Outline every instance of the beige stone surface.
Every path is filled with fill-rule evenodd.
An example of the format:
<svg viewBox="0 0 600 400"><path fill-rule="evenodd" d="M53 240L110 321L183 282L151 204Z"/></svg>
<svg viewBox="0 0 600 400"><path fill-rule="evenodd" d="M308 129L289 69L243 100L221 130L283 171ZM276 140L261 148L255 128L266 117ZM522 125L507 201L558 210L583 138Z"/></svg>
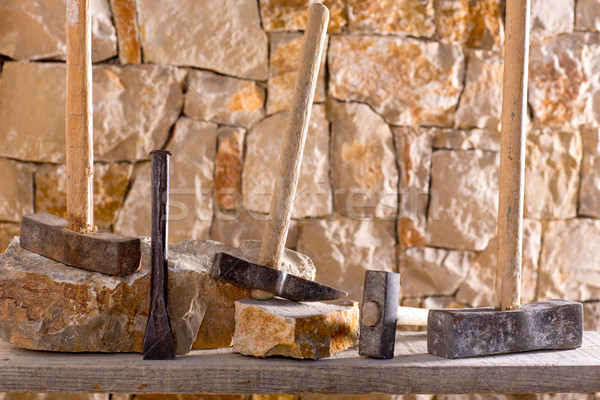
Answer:
<svg viewBox="0 0 600 400"><path fill-rule="evenodd" d="M577 131L567 131L535 130L527 134L527 153L525 161L525 192L524 213L525 217L537 219L563 219L575 217L577 212L577 200L582 152L581 138Z"/></svg>
<svg viewBox="0 0 600 400"><path fill-rule="evenodd" d="M351 32L356 32L374 34L404 34L416 36L431 37L435 32L435 26L433 0L410 0L406 1L400 0L385 0L381 1L359 0L349 0L348 3L349 28Z"/></svg>
<svg viewBox="0 0 600 400"><path fill-rule="evenodd" d="M331 394L333 395L319 394L302 394L299 400L431 400L435 397L433 395L423 394L399 395L377 394L351 394L339 395Z"/></svg>
<svg viewBox="0 0 600 400"><path fill-rule="evenodd" d="M346 101L353 100L367 103L390 123L400 125L452 126L454 119L454 113L463 85L464 57L460 48L431 41L423 41L410 38L365 36L337 36L331 38L328 56L329 74L330 72L329 93L335 98Z"/></svg>
<svg viewBox="0 0 600 400"><path fill-rule="evenodd" d="M594 218L600 218L600 130L596 127L584 127L580 130L583 150L581 165L581 177L578 208L579 215L588 216Z"/></svg>
<svg viewBox="0 0 600 400"><path fill-rule="evenodd" d="M126 163L111 163L109 164L95 164L94 169L94 223L100 228L108 228L115 222L116 216L123 202L126 190L133 171L133 165ZM47 212L65 219L67 214L66 193L66 169L64 165L56 166L44 165L35 172L35 206L36 212Z"/></svg>
<svg viewBox="0 0 600 400"><path fill-rule="evenodd" d="M575 0L532 0L530 12L531 29L530 34L530 43L537 42L549 37L556 36L563 33L570 33L573 31L575 19Z"/></svg>
<svg viewBox="0 0 600 400"><path fill-rule="evenodd" d="M573 219L567 220L549 221L544 231L539 269L539 278L538 299L542 300L559 298L563 299L580 301L597 300L600 296L600 281L598 277L600 269L600 256L597 250L600 242L600 221L589 219Z"/></svg>
<svg viewBox="0 0 600 400"><path fill-rule="evenodd" d="M504 9L502 0L482 0L478 1L464 0L435 0L437 34L446 42L472 47L491 48L496 48L504 43L504 30L503 23Z"/></svg>
<svg viewBox="0 0 600 400"><path fill-rule="evenodd" d="M65 59L66 45L65 25L66 21L66 0L4 0L0 5L0 53L16 60ZM116 34L111 18L111 12L107 0L91 0L92 30L92 59L95 63L113 57L117 55Z"/></svg>
<svg viewBox="0 0 600 400"><path fill-rule="evenodd" d="M305 29L308 12L308 9L313 0L259 0L260 10L263 28L268 32L277 31L293 31ZM345 4L344 0L315 0L325 5L330 12L328 29L328 33L339 33L343 27L347 24Z"/></svg>
<svg viewBox="0 0 600 400"><path fill-rule="evenodd" d="M587 302L583 303L584 311L584 330L587 331L591 330L592 331L600 331L600 302L596 301L597 302Z"/></svg>
<svg viewBox="0 0 600 400"><path fill-rule="evenodd" d="M268 94L266 106L267 114L270 115L289 108L291 103L297 78L297 72L301 54L303 34L298 32L274 32L269 35L270 41L270 64L268 84ZM314 102L321 102L325 100L325 85L327 42L323 51L314 97Z"/></svg>
<svg viewBox="0 0 600 400"><path fill-rule="evenodd" d="M214 194L214 199L215 215L220 216L220 211L233 210L240 213L243 206L242 195L242 172L244 148L244 142L246 131L242 128L223 126L218 128L218 147L215 161Z"/></svg>
<svg viewBox="0 0 600 400"><path fill-rule="evenodd" d="M580 29L600 31L600 0L577 0L576 5L575 12L576 16L575 21L575 28Z"/></svg>
<svg viewBox="0 0 600 400"><path fill-rule="evenodd" d="M464 88L456 114L456 125L460 128L483 128L495 131L500 131L500 123L502 103L503 57L493 52L480 50L468 52L468 57L465 90Z"/></svg>
<svg viewBox="0 0 600 400"><path fill-rule="evenodd" d="M148 153L155 148L162 146L168 137L169 130L179 115L183 102L180 74L175 69L153 65L121 67L106 65L93 67L94 129L94 151L96 160L111 161L149 159ZM64 162L65 140L65 65L56 63L7 62L3 66L0 82L0 103L10 105L0 108L0 137L3 141L0 151L0 155L18 159L42 162Z"/></svg>
<svg viewBox="0 0 600 400"><path fill-rule="evenodd" d="M262 121L246 135L246 153L244 165L242 186L244 205L246 209L265 214L269 212L270 200L278 170L280 154L286 133L287 119L287 113L283 112L269 117ZM323 105L315 105L312 109L298 184L292 212L292 218L319 217L330 215L331 192L329 178L329 124L325 117L325 110Z"/></svg>
<svg viewBox="0 0 600 400"><path fill-rule="evenodd" d="M600 36L596 33L575 32L569 35L563 35L532 45L530 51L528 99L536 121L547 126L571 126L576 127L582 124L593 124L600 119L600 109L596 103L600 87L600 69L597 64L600 57Z"/></svg>
<svg viewBox="0 0 600 400"><path fill-rule="evenodd" d="M364 282L364 274L366 270L373 269L397 272L395 251L396 239L394 221L358 220L338 216L332 220L300 221L299 226L299 236L297 250L311 258L316 268L316 276L315 280L338 288L342 288L349 293L348 299L361 301Z"/></svg>
<svg viewBox="0 0 600 400"><path fill-rule="evenodd" d="M462 250L483 250L487 245L489 240L496 234L498 199L498 182L499 160L498 154L479 150L465 151L461 150L457 151L438 150L433 153L432 160L431 187L427 229L428 245L435 247Z"/></svg>
<svg viewBox="0 0 600 400"><path fill-rule="evenodd" d="M2 173L2 180L0 186L0 220L16 222L20 222L22 216L33 213L34 209L33 196L33 177L34 167L30 164L26 164L6 159L0 159L0 170Z"/></svg>
<svg viewBox="0 0 600 400"><path fill-rule="evenodd" d="M446 129L437 129L433 143L433 147L436 149L463 150L470 150L477 149L487 151L499 152L501 139L500 132L481 129L464 130Z"/></svg>
<svg viewBox="0 0 600 400"><path fill-rule="evenodd" d="M458 301L472 307L480 307L496 305L494 286L497 263L497 253L498 245L497 238L493 238L485 249L476 256L472 264L466 279L461 285L455 297ZM538 264L541 247L542 231L542 224L536 220L525 219L523 229L522 273L521 278L521 304L531 303L536 300L538 275Z"/></svg>
<svg viewBox="0 0 600 400"><path fill-rule="evenodd" d="M265 91L257 85L254 81L238 79L219 75L209 71L191 70L188 76L188 88L186 93L184 110L185 114L191 117L220 124L241 126L249 129L264 117L264 112Z"/></svg>
<svg viewBox="0 0 600 400"><path fill-rule="evenodd" d="M168 148L173 154L171 161L169 197L170 201L169 220L169 242L175 243L187 238L198 239L208 239L212 218L212 201L213 181L217 142L217 125L184 117L178 121ZM131 236L149 235L151 227L151 198L150 163L144 163L134 170L133 183L114 226L115 232Z"/></svg>
<svg viewBox="0 0 600 400"><path fill-rule="evenodd" d="M203 0L191 2L184 0L137 0L138 21L145 62L196 67L238 77L266 80L268 69L268 41L266 33L262 30L257 2L253 0L225 0L221 1Z"/></svg>
<svg viewBox="0 0 600 400"><path fill-rule="evenodd" d="M14 223L10 223L0 222L0 254L4 252L14 237L19 235L20 229L20 224Z"/></svg>
<svg viewBox="0 0 600 400"><path fill-rule="evenodd" d="M296 400L300 399L298 395L280 394L253 394L249 400Z"/></svg>
<svg viewBox="0 0 600 400"><path fill-rule="evenodd" d="M214 394L137 394L131 395L133 400L247 400L249 395ZM113 394L111 400L116 400Z"/></svg>
<svg viewBox="0 0 600 400"><path fill-rule="evenodd" d="M333 186L335 210L341 215L356 218L386 218L395 217L398 212L398 171L392 133L390 128L380 116L372 111L367 105L354 103L343 103L332 101L328 106L328 116L332 122L331 157L331 174Z"/></svg>
<svg viewBox="0 0 600 400"><path fill-rule="evenodd" d="M400 195L399 216L397 230L400 245L404 247L419 246L426 246L426 235L427 209L429 201L429 192L432 145L436 130L432 129L412 127L398 127L392 129L395 139L396 155L399 168L400 181L399 186Z"/></svg>
<svg viewBox="0 0 600 400"><path fill-rule="evenodd" d="M34 393L14 392L9 393L0 393L0 400L110 400L112 399L109 394L95 393L91 394L81 393Z"/></svg>
<svg viewBox="0 0 600 400"><path fill-rule="evenodd" d="M137 22L135 0L110 0L110 5L116 29L119 52L119 60L121 64L139 64L142 60L141 48L139 36L139 28Z"/></svg>
<svg viewBox="0 0 600 400"><path fill-rule="evenodd" d="M317 302L298 302L281 299L273 299L265 301L250 299L236 301L235 328L232 351L256 357L282 356L300 359L317 359L330 356L357 344L359 328L359 312L358 303L344 300L333 303Z"/></svg>

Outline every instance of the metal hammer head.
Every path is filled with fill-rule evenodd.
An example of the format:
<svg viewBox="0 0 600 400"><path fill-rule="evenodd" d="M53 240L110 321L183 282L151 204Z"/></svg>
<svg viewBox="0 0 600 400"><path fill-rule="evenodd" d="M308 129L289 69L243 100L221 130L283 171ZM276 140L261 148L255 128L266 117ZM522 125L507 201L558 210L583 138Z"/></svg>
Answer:
<svg viewBox="0 0 600 400"><path fill-rule="evenodd" d="M211 272L211 277L248 288L263 290L284 298L297 301L319 301L339 299L347 296L347 292L329 286L291 275L283 271L253 263L225 253L218 253Z"/></svg>
<svg viewBox="0 0 600 400"><path fill-rule="evenodd" d="M365 279L360 321L360 331L359 354L363 356L378 358L392 358L394 354L397 317L400 292L400 274L391 272L367 270L365 274Z"/></svg>

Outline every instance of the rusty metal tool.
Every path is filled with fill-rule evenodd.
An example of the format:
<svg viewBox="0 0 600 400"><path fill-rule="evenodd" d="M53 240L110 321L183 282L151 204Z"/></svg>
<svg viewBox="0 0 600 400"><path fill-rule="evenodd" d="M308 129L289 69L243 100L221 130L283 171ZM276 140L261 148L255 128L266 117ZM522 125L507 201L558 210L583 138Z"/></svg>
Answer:
<svg viewBox="0 0 600 400"><path fill-rule="evenodd" d="M316 287L307 283L300 284L296 279L272 272L268 278L266 272L255 272L260 276L250 277L250 272L245 273L244 269L258 271L256 267L260 265L276 270L280 269L303 155L321 57L324 47L329 16L328 8L319 3L314 3L309 7L307 24L305 32L299 69L295 90L288 116L286 136L280 157L278 172L273 193L271 198L269 219L263 237L257 264L227 255L218 255L214 267L213 278L223 278L234 275L230 270L235 267L237 269L236 276L244 276L244 279L237 279L234 283L257 288L252 293L252 298L267 299L274 295L285 296L293 292L296 299L297 287L315 287L314 290L302 300L327 300L347 296L346 292L325 286ZM275 288L268 279L284 279L282 289ZM298 286L291 290L292 283Z"/></svg>
<svg viewBox="0 0 600 400"><path fill-rule="evenodd" d="M583 330L583 311L580 303L563 300L556 300L520 305L520 293L524 184L525 131L526 117L529 15L530 0L506 0L506 38L502 114L498 224L498 250L496 278L496 295L498 299L498 307L450 310L430 310L428 321L428 351L433 354L449 358L458 358L545 349L571 349L581 346Z"/></svg>
<svg viewBox="0 0 600 400"><path fill-rule="evenodd" d="M151 233L152 237L151 246L152 271L151 276L151 300L150 311L143 344L143 358L153 360L169 360L175 358L175 346L174 337L172 332L167 308L168 304L168 216L169 164L171 153L165 150L151 151L152 213L152 222Z"/></svg>
<svg viewBox="0 0 600 400"><path fill-rule="evenodd" d="M66 159L67 181L67 220L45 213L38 213L24 216L21 221L20 238L21 247L68 265L113 275L125 275L136 271L140 265L140 239L109 233L97 233L94 225L93 216L93 173L92 88L91 50L91 23L90 0L67 0L66 29L67 44L66 61Z"/></svg>

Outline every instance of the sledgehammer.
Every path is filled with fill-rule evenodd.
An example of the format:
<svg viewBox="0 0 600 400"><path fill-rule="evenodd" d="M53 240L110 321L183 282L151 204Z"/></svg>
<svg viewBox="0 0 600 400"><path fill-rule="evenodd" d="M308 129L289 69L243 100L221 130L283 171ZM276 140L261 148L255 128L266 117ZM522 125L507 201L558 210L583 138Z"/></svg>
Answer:
<svg viewBox="0 0 600 400"><path fill-rule="evenodd" d="M67 182L67 220L45 213L40 213L24 216L21 221L20 238L21 247L68 265L113 275L125 275L136 271L140 264L140 239L115 234L96 232L93 219L93 151L92 110L91 26L90 0L67 0L66 29L67 44L66 61L66 160Z"/></svg>
<svg viewBox="0 0 600 400"><path fill-rule="evenodd" d="M501 133L500 176L498 219L498 250L496 278L496 295L499 304L497 308L446 310L430 310L428 322L428 353L449 358L457 358L546 349L571 349L581 346L583 330L582 304L564 300L556 300L532 303L521 307L520 298L524 180L525 135L528 61L529 0L506 0L506 38Z"/></svg>

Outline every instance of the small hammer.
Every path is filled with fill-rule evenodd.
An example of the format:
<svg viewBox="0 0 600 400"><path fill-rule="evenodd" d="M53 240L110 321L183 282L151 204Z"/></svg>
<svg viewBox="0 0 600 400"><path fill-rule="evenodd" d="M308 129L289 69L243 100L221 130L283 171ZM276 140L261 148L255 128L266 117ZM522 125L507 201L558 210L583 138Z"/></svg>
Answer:
<svg viewBox="0 0 600 400"><path fill-rule="evenodd" d="M126 275L134 272L140 267L140 239L109 233L96 232L93 219L93 161L91 35L91 23L90 0L68 0L66 10L66 35L67 41L66 64L66 160L67 182L67 220L45 213L39 213L23 216L20 231L20 243L21 247L65 264L111 275Z"/></svg>

